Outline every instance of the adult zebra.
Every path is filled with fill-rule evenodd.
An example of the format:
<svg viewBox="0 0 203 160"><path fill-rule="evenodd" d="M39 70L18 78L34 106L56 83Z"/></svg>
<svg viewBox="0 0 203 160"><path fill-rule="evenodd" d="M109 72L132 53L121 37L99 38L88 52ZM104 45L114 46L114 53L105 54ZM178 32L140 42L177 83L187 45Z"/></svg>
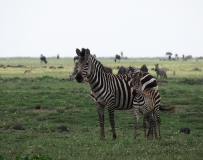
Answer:
<svg viewBox="0 0 203 160"><path fill-rule="evenodd" d="M133 106L133 99L134 97L132 93L133 89L130 85L130 80L133 80L127 75L116 75L109 73L106 72L103 65L91 55L89 49L85 49L83 48L82 50L76 49L76 51L77 55L81 57L80 58L78 62L78 71L76 77L77 82L81 83L85 79L89 84L91 88L91 96L95 102L99 117L100 127L100 137L101 139L105 137L104 130L104 109L106 105L108 110L109 115L110 123L112 129L113 139L116 139L117 137L115 130L114 113L115 110L127 110L132 108ZM134 138L136 138L136 131L134 134Z"/></svg>

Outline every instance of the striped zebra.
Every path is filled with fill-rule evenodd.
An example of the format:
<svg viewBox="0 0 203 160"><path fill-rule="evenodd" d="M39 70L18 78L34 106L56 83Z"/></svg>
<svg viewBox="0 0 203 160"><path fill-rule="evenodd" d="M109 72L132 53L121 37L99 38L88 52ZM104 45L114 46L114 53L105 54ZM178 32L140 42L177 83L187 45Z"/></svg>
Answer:
<svg viewBox="0 0 203 160"><path fill-rule="evenodd" d="M114 115L114 111L117 110L127 110L132 108L133 106L133 100L134 96L132 93L134 88L130 86L130 82L132 79L127 75L116 75L109 73L106 72L103 65L91 55L89 49L85 49L83 48L82 50L76 49L76 51L77 55L81 57L80 58L78 62L78 71L75 77L77 81L77 82L81 83L84 80L89 83L91 90L91 96L96 104L97 111L98 111L100 127L100 137L102 140L105 136L104 131L104 109L106 105L108 110L109 115L110 123L112 130L113 139L116 139L117 137L115 129ZM136 134L134 134L134 138L136 138Z"/></svg>
<svg viewBox="0 0 203 160"><path fill-rule="evenodd" d="M136 71L133 73L129 73L129 75L132 79L131 84L133 88L133 92L134 98L133 104L135 111L135 120L136 118L138 123L139 116L140 112L144 117L143 119L144 135L145 137L149 137L153 138L153 134L155 134L155 138L157 138L156 124L156 120L158 125L159 135L160 137L160 124L161 122L160 117L158 111L160 106L160 102L161 98L158 91L158 86L156 80L152 75L147 72L142 72L134 70ZM146 133L146 120L148 121L149 125L149 130L147 136Z"/></svg>
<svg viewBox="0 0 203 160"><path fill-rule="evenodd" d="M159 68L159 65L157 64L155 64L155 69L157 76L157 80L159 76L159 79L167 78L166 71L167 73L167 69L165 68Z"/></svg>
<svg viewBox="0 0 203 160"><path fill-rule="evenodd" d="M133 93L135 96L133 103L133 105L135 109L135 118L139 119L139 113L141 113L144 117L143 122L144 130L144 134L146 138L146 120L148 121L149 125L149 130L147 136L153 138L153 134L155 134L155 138L160 139L161 139L161 121L159 111L170 111L176 108L173 106L168 108L164 108L160 105L161 101L161 98L158 89L157 81L156 80L152 75L147 72L143 72L134 70L136 71L133 73L129 73L129 75L132 79L131 84L133 88ZM157 131L157 126L158 128L158 134Z"/></svg>

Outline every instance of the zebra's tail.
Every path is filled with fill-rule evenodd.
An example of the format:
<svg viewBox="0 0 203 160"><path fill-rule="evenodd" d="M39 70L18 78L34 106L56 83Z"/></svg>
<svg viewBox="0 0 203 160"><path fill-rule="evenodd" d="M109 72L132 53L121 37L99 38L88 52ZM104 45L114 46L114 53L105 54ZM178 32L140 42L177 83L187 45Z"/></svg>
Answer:
<svg viewBox="0 0 203 160"><path fill-rule="evenodd" d="M159 108L160 111L165 112L175 110L176 106L166 107L168 108L161 106Z"/></svg>

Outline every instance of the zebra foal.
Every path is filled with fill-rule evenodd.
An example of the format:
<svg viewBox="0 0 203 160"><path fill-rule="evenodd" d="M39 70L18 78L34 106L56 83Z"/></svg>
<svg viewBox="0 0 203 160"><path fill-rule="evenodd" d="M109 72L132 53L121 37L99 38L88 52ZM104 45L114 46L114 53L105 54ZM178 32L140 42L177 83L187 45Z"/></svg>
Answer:
<svg viewBox="0 0 203 160"><path fill-rule="evenodd" d="M148 121L149 125L149 130L147 136L153 138L154 134L156 139L161 139L161 120L160 116L159 111L170 111L175 109L175 106L170 107L168 108L164 108L161 104L161 97L158 90L158 87L156 79L150 74L146 72L135 71L134 73L129 73L129 75L132 79L131 84L134 89L133 88L133 93L135 97L133 102L133 106L135 109L135 116L138 120L139 116L139 113L143 114L144 118L143 120L144 132L145 138L146 136L146 120Z"/></svg>
<svg viewBox="0 0 203 160"><path fill-rule="evenodd" d="M160 124L161 120L157 109L159 109L160 103L161 98L158 91L158 86L156 80L152 75L146 72L143 73L139 71L133 73L129 73L129 76L133 79L131 82L131 84L133 88L133 95L135 96L134 99L133 104L135 111L135 120L136 118L138 123L139 115L140 113L144 116L143 121L144 132L144 136L149 138L153 138L153 134L155 134L155 138L159 137L157 136L156 121ZM148 121L149 125L149 130L147 136L146 133L146 120ZM160 137L160 127L158 128L159 130L158 134ZM156 114L156 118L155 116Z"/></svg>

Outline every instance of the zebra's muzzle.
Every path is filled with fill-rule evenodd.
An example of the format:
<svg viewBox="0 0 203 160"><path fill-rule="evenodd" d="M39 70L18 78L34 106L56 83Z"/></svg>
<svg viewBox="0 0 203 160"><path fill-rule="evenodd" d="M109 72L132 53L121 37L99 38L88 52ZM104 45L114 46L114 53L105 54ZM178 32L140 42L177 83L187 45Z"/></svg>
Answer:
<svg viewBox="0 0 203 160"><path fill-rule="evenodd" d="M132 93L135 97L137 93L136 90L136 89L133 89Z"/></svg>
<svg viewBox="0 0 203 160"><path fill-rule="evenodd" d="M76 79L78 83L82 83L83 82L83 78L81 74L79 72L77 75L76 73L75 79Z"/></svg>

